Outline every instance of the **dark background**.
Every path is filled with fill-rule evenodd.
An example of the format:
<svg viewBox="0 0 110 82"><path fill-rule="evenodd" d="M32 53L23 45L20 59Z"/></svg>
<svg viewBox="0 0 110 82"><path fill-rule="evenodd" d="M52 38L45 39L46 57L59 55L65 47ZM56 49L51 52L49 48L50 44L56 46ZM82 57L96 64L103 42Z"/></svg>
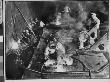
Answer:
<svg viewBox="0 0 110 82"><path fill-rule="evenodd" d="M0 24L0 35L3 35L3 24Z"/></svg>

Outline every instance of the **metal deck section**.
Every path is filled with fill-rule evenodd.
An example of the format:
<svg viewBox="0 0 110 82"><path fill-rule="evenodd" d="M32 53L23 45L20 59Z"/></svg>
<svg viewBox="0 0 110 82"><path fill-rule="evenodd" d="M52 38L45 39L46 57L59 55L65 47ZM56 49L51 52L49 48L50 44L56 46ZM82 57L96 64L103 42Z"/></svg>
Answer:
<svg viewBox="0 0 110 82"><path fill-rule="evenodd" d="M107 39L108 35L107 33L95 43L92 45L90 49L95 49L101 44L107 44L108 37Z"/></svg>

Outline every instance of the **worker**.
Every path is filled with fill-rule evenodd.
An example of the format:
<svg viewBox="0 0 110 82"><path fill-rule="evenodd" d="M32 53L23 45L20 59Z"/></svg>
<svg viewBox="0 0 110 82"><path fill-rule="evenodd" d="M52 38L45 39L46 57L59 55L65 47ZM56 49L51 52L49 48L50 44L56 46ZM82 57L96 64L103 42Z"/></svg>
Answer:
<svg viewBox="0 0 110 82"><path fill-rule="evenodd" d="M87 39L88 35L87 31L81 31L79 36L79 40L80 44L79 49L83 49L84 47L84 43Z"/></svg>
<svg viewBox="0 0 110 82"><path fill-rule="evenodd" d="M45 53L44 52L46 62L45 63L44 62L45 66L53 65L55 62L57 58L56 49L56 42L55 44L52 40L46 48Z"/></svg>
<svg viewBox="0 0 110 82"><path fill-rule="evenodd" d="M95 26L96 30L94 30L95 36L94 38L97 38L99 28L100 24L100 21L97 17L95 13L92 13L92 17L93 21L95 24Z"/></svg>
<svg viewBox="0 0 110 82"><path fill-rule="evenodd" d="M50 41L50 42L46 48L44 55L45 53L45 59L53 59L53 54L54 56L56 51L56 47L57 43L54 41ZM55 57L55 59L56 59L56 58Z"/></svg>
<svg viewBox="0 0 110 82"><path fill-rule="evenodd" d="M51 41L48 46L47 45L44 55L45 53L45 58L49 63L49 59L50 61L53 60L58 61L59 60L59 56L62 54L65 54L65 49L63 45L59 42L57 42L57 41L54 37L54 41ZM58 62L57 61L57 63L58 63ZM46 62L46 64L47 64L47 63Z"/></svg>

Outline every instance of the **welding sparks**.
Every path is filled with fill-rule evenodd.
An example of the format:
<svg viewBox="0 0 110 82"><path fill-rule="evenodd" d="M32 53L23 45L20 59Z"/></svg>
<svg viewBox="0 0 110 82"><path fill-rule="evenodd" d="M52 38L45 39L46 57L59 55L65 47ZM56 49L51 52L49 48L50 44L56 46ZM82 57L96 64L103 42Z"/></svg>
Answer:
<svg viewBox="0 0 110 82"><path fill-rule="evenodd" d="M10 41L10 45L12 49L18 49L19 47L19 46L18 42L17 42L13 40L12 41L11 43Z"/></svg>

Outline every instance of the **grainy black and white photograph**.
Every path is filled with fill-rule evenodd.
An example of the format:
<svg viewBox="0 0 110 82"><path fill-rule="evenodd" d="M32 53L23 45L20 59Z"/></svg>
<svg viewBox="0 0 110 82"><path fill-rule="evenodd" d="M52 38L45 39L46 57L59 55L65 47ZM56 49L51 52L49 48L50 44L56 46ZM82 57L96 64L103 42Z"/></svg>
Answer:
<svg viewBox="0 0 110 82"><path fill-rule="evenodd" d="M5 1L5 74L6 80L21 80L26 79L24 80L33 79L109 79L109 44L109 0L85 0L87 1L81 0L80 1L74 0L64 0L58 0L56 1Z"/></svg>

